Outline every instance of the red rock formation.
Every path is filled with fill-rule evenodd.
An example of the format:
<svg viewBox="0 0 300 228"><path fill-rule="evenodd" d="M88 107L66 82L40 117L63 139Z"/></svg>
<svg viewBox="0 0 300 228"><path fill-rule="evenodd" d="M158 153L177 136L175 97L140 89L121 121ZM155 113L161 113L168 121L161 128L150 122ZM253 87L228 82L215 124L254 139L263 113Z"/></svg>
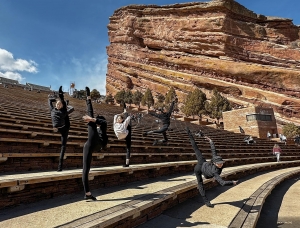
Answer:
<svg viewBox="0 0 300 228"><path fill-rule="evenodd" d="M232 0L214 0L209 2L187 3L163 6L149 5L132 5L123 7L115 11L111 18L108 26L110 44L107 48L108 60L107 83L106 88L108 93L114 94L119 90L127 88L144 91L149 88L155 93L165 94L172 84L175 88L180 100L183 101L188 91L198 87L209 95L211 90L215 87L230 99L237 101L255 102L283 110L285 105L290 104L300 107L300 29L292 23L292 19L270 17L258 15Z"/></svg>

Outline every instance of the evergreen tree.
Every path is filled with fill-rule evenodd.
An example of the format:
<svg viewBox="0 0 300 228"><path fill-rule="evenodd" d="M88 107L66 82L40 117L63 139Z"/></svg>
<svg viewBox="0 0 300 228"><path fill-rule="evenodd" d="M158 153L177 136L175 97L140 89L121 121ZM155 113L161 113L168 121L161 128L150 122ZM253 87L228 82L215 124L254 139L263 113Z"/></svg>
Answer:
<svg viewBox="0 0 300 228"><path fill-rule="evenodd" d="M143 96L143 95L140 91L136 91L134 94L133 92L132 101L136 106L137 104L139 108L140 106L140 104L142 100Z"/></svg>
<svg viewBox="0 0 300 228"><path fill-rule="evenodd" d="M177 98L176 92L174 88L175 87L171 87L167 94L166 93L165 102L165 106L168 110L169 106L170 108L171 102L175 100L175 98ZM179 111L178 107L178 103L176 102L174 106L174 110L173 108L174 111Z"/></svg>
<svg viewBox="0 0 300 228"><path fill-rule="evenodd" d="M117 103L120 104L125 100L125 91L123 88L122 90L117 92L114 97Z"/></svg>
<svg viewBox="0 0 300 228"><path fill-rule="evenodd" d="M148 88L145 93L143 97L141 103L142 101L142 105L147 105L148 109L152 106L154 105L154 101L152 93L150 89Z"/></svg>
<svg viewBox="0 0 300 228"><path fill-rule="evenodd" d="M130 106L133 102L132 97L133 99L133 95L131 91L132 90L127 90L124 95L124 99L125 103L129 104Z"/></svg>
<svg viewBox="0 0 300 228"><path fill-rule="evenodd" d="M165 104L168 106L170 106L171 102L177 97L176 92L173 86L172 86L168 92L167 93L165 99Z"/></svg>
<svg viewBox="0 0 300 228"><path fill-rule="evenodd" d="M165 99L164 95L160 94L158 94L157 97L157 101L154 106L155 109L161 108L165 107L164 103Z"/></svg>
<svg viewBox="0 0 300 228"><path fill-rule="evenodd" d="M76 90L75 91L74 93L76 94L76 98L81 99L85 98L86 97L85 90L78 90L80 91Z"/></svg>
<svg viewBox="0 0 300 228"><path fill-rule="evenodd" d="M96 100L100 98L100 92L98 90L94 89L90 92L91 99Z"/></svg>
<svg viewBox="0 0 300 228"><path fill-rule="evenodd" d="M113 104L114 103L114 99L112 95L110 94L108 94L105 99L105 103L108 104L109 103Z"/></svg>
<svg viewBox="0 0 300 228"><path fill-rule="evenodd" d="M295 137L295 136L300 134L300 130L298 126L297 126L293 123L289 123L285 125L284 125L282 129L283 130L283 134L288 138L291 138Z"/></svg>
<svg viewBox="0 0 300 228"><path fill-rule="evenodd" d="M183 113L187 116L192 116L197 115L201 118L199 119L202 120L202 115L207 113L206 112L205 105L207 100L206 95L206 94L201 91L201 90L197 88L192 92L190 92L187 96L185 100L185 104L182 110Z"/></svg>
<svg viewBox="0 0 300 228"><path fill-rule="evenodd" d="M222 112L226 111L230 111L232 109L229 101L218 92L216 88L213 91L213 95L211 98L211 99L210 103L206 103L205 107L208 112L210 117L216 119L218 119L217 120L219 124L219 120L224 116L222 116Z"/></svg>

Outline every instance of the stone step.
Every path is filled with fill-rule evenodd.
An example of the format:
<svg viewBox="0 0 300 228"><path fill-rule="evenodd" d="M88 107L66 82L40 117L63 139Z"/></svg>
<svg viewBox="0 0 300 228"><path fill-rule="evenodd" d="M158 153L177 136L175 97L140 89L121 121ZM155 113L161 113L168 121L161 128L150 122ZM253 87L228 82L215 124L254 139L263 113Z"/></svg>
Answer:
<svg viewBox="0 0 300 228"><path fill-rule="evenodd" d="M158 224L162 227L167 228L182 227L209 228L242 227L246 228L251 227L276 227L278 226L268 226L266 222L261 226L256 226L255 223L259 217L261 201L260 204L254 204L246 214L246 210L245 205L254 198L255 193L269 182L276 177L283 175L286 175L291 172L298 172L298 178L299 176L299 167L294 167L292 168L283 169L262 173L258 173L239 179L239 184L234 187L229 186L227 187L218 186L207 191L207 196L211 201L215 208L209 208L204 205L200 196L198 195L174 207L167 210L157 217L136 227L139 228L153 228ZM296 202L295 197L300 190L300 186L295 184L295 185L289 194L289 191L284 198L279 213L271 205L266 209L268 212L267 216L270 216L270 211L275 214L277 225L283 222L294 222L292 227L297 227L296 222L300 222L300 219L297 213L300 209L300 205ZM238 216L241 212L245 214L248 219L248 223L245 222L240 224L232 224L238 217L244 219L245 216ZM269 186L263 189L268 190L272 195L273 191ZM258 201L266 199L259 196L255 198ZM282 215L281 219L276 217L277 214ZM295 202L288 207L287 204L292 202L291 201ZM281 199L275 198L276 202ZM267 222L270 217L266 218ZM285 180L282 184L286 182Z"/></svg>
<svg viewBox="0 0 300 228"><path fill-rule="evenodd" d="M181 203L194 196L198 195L197 184L194 175L191 173L187 175L178 174L166 177L159 177L129 184L122 186L93 190L93 194L99 200L92 202L87 202L83 200L83 194L74 194L41 201L37 203L22 205L12 208L0 211L0 227L99 227L133 227L159 215L171 207ZM214 209L204 207L202 202L198 202L199 211L200 215L190 216L198 224L202 224L207 223L222 226L228 225L242 206L245 200L251 196L261 185L279 174L291 169L296 169L299 167L282 169L284 167L299 165L299 161L289 162L255 164L226 168L222 176L228 179L237 179L238 176L247 176L253 173L273 169L280 169L256 177L260 179L254 180L250 179L241 183L234 187L221 187L227 190L224 194L217 195L211 202L216 205ZM217 184L210 180L205 180L206 187L209 188ZM205 218L210 215L218 214L218 219L214 218ZM184 213L184 207L181 213ZM210 190L207 192L214 192Z"/></svg>

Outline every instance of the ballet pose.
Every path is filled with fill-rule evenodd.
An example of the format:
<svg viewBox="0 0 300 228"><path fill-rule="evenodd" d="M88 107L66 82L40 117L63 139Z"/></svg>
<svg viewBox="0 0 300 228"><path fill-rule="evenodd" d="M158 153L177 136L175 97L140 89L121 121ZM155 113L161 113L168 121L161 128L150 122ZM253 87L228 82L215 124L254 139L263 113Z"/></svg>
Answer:
<svg viewBox="0 0 300 228"><path fill-rule="evenodd" d="M158 118L159 118L162 123L163 126L159 129L157 130L153 130L143 133L143 136L146 136L150 134L156 133L160 133L163 135L163 139L161 140L155 140L154 145L158 142L162 143L166 143L168 140L166 133L170 125L170 121L171 115L173 111L175 103L178 101L177 98L173 101L172 102L168 112L164 112L164 110L159 108L158 113L154 112L148 112L149 114Z"/></svg>
<svg viewBox="0 0 300 228"><path fill-rule="evenodd" d="M62 171L63 165L64 154L65 154L68 135L70 127L70 122L67 107L67 105L64 99L63 91L62 90L62 86L60 86L59 91L59 99L56 100L55 98L51 97L49 97L48 101L51 113L51 116L53 128L57 130L61 135L61 148L59 160L58 169L57 171ZM53 102L57 102L56 103L55 107L53 106Z"/></svg>
<svg viewBox="0 0 300 228"><path fill-rule="evenodd" d="M195 174L197 178L199 191L202 198L207 207L214 207L207 198L203 184L202 174L207 179L214 178L219 184L223 186L228 185L236 185L238 181L224 181L220 176L221 172L222 172L224 160L219 156L217 154L214 143L213 142L209 137L205 136L205 139L209 141L210 143L212 153L212 157L211 161L207 162L205 158L204 158L195 141L192 134L189 129L190 128L186 128L187 132L191 142L193 149L195 152L198 162L194 169Z"/></svg>
<svg viewBox="0 0 300 228"><path fill-rule="evenodd" d="M106 119L102 116L98 115L95 119L90 95L90 89L86 86L86 92L87 98L86 102L87 106L87 112L88 114L82 117L84 121L88 123L88 138L83 148L83 167L82 180L84 188L85 194L84 199L88 200L89 199L94 200L98 200L91 194L88 182L88 177L91 165L92 157L92 153L100 150L105 149L108 141L107 130L107 123Z"/></svg>
<svg viewBox="0 0 300 228"><path fill-rule="evenodd" d="M125 101L124 104L124 111L122 114L118 114L114 116L114 119L113 126L115 134L119 140L125 139L126 143L126 161L124 167L129 167L130 156L131 148L131 117L127 111Z"/></svg>

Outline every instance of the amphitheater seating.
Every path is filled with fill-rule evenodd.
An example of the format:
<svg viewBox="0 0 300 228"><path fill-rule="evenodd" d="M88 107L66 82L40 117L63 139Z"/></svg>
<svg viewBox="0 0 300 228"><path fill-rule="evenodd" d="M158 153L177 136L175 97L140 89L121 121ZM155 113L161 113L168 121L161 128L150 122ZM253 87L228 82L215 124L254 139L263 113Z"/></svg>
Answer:
<svg viewBox="0 0 300 228"><path fill-rule="evenodd" d="M30 203L68 193L82 192L81 174L82 160L82 149L87 137L87 126L80 118L85 114L85 101L67 97L75 110L71 115L71 127L65 157L63 172L56 172L60 148L60 134L54 131L52 127L47 100L47 93L34 93L14 87L0 88L0 170L2 174L0 182L1 198L0 208L14 207L21 203ZM153 140L162 138L161 134L152 134L144 137L143 132L158 128L154 117L145 114L140 124L133 122L131 164L130 168L121 168L125 160L125 142L115 137L112 126L113 116L122 112L122 108L118 106L94 103L94 113L100 113L106 117L109 123L108 127L109 143L105 151L93 153L92 169L90 175L91 189L105 188L142 180L166 175L182 173L192 173L196 162L194 154L185 130L188 125L193 133L200 129L214 141L219 154L225 159L227 168L235 168L232 172L224 172L224 178L241 177L255 171L278 169L282 169L284 164L291 167L299 165L300 156L299 148L293 145L281 145L283 152L281 157L282 163L277 163L272 153L274 142L256 138L257 144L246 145L243 141L244 135L234 133L212 128L208 126L197 125L173 119L168 132L169 143L153 145ZM114 213L108 216L104 210L99 215L100 225L109 226L121 225L126 219L126 224L138 224L144 221L146 211L150 212L152 207L163 207L154 214L147 215L147 219L154 217L166 209L165 205L171 205L180 198L184 200L197 194L195 181L171 189L166 189L158 193L159 197L153 198L146 196L147 202L142 199L119 206ZM197 143L207 160L211 157L210 144L203 138L194 137ZM290 173L278 177L272 186L289 177L295 173ZM206 186L211 187L216 185L210 180L206 180ZM78 224L84 220L80 219L70 225ZM261 192L265 197L269 194ZM238 222L243 221L239 217ZM115 210L111 208L107 210Z"/></svg>

